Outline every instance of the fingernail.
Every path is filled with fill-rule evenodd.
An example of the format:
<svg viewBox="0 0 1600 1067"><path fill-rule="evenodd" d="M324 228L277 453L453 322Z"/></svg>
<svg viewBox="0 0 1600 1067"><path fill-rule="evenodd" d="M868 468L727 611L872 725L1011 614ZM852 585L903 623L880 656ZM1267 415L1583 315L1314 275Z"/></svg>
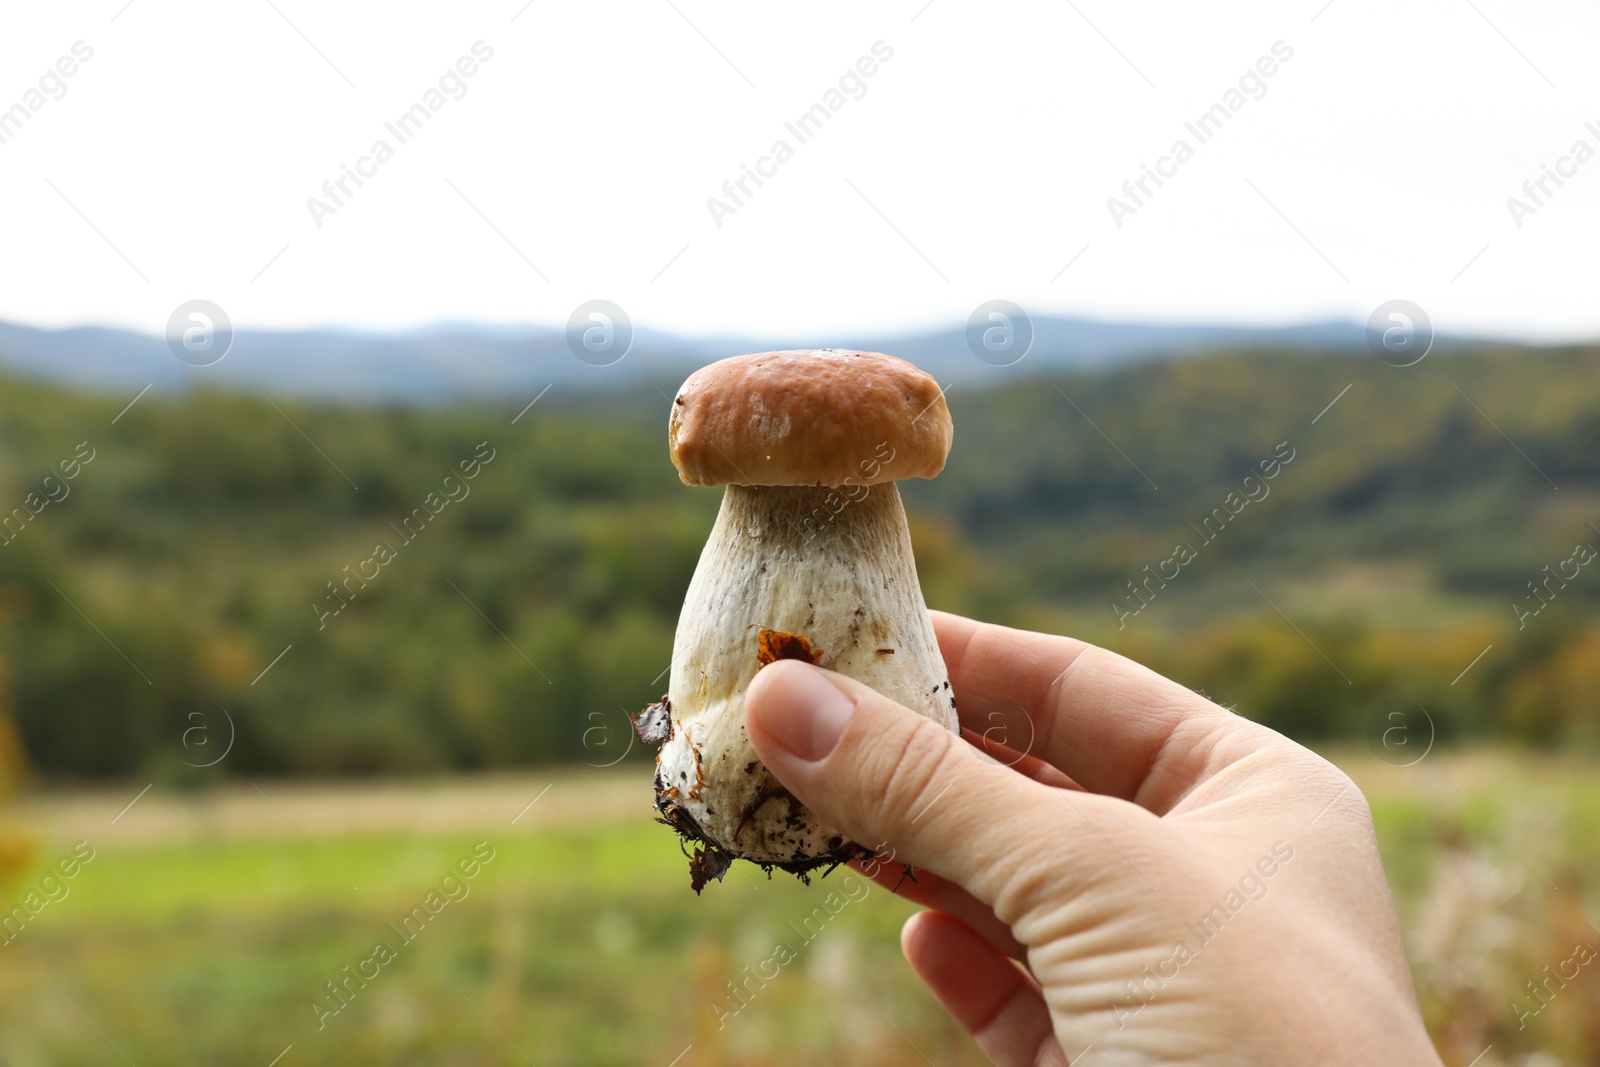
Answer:
<svg viewBox="0 0 1600 1067"><path fill-rule="evenodd" d="M783 669L781 677L771 679L762 686L755 710L762 727L783 747L801 760L814 761L822 759L835 747L854 711L854 703L828 680L822 671L808 665L797 664Z"/></svg>

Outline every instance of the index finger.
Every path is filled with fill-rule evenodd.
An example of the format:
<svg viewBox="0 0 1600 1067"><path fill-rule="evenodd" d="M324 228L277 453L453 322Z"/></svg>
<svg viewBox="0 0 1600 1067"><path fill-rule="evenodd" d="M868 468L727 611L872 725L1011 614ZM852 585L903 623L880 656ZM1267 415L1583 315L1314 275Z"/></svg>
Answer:
<svg viewBox="0 0 1600 1067"><path fill-rule="evenodd" d="M1205 736L1241 720L1188 689L1124 657L1078 640L988 624L933 610L932 619L957 700L962 725L978 732L1004 730L1003 743L1045 760L1090 791L1136 802L1158 813L1190 785L1204 763Z"/></svg>

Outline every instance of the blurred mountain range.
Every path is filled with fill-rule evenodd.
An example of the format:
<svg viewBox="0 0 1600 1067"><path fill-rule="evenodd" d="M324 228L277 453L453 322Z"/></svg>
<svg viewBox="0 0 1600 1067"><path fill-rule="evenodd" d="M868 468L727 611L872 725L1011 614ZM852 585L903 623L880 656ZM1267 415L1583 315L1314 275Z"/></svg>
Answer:
<svg viewBox="0 0 1600 1067"><path fill-rule="evenodd" d="M840 336L807 338L685 337L640 328L626 357L608 366L595 366L574 357L561 330L538 327L445 323L397 333L326 329L298 332L238 331L225 358L211 367L194 368L174 357L163 337L95 326L50 331L0 321L0 368L14 374L78 388L180 390L204 384L232 391L252 388L311 399L371 402L435 402L524 395L550 384L586 391L610 391L650 383L675 385L695 368L725 356L776 348L851 347L892 353L915 362L944 383L1003 383L1021 378L1181 358L1215 350L1365 351L1363 325L1347 320L1272 328L1202 325L1157 325L1042 317L1034 320L1035 340L1025 359L1007 367L992 367L971 354L962 328L898 336Z"/></svg>

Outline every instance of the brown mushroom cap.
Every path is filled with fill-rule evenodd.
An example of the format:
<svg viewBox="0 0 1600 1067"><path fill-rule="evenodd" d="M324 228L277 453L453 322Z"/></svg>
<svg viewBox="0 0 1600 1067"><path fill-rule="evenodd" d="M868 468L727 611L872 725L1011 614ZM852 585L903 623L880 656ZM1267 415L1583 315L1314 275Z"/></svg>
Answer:
<svg viewBox="0 0 1600 1067"><path fill-rule="evenodd" d="M884 354L844 350L799 350L752 354L725 359L698 370L685 381L674 401L669 422L670 456L686 485L842 486L875 484L909 478L932 478L942 470L953 436L952 420L937 381L910 363Z"/></svg>

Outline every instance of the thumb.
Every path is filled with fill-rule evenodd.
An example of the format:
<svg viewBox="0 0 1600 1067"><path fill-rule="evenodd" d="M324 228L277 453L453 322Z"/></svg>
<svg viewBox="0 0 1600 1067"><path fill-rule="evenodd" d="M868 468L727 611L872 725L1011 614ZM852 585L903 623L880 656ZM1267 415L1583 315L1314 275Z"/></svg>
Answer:
<svg viewBox="0 0 1600 1067"><path fill-rule="evenodd" d="M1065 867L1061 859L1075 856L1104 871L1104 858L1086 855L1088 839L1103 839L1064 806L1070 803L1102 826L1110 819L1127 827L1123 812L1102 813L1101 806L1133 807L1111 799L1042 786L979 754L958 735L884 697L856 680L794 660L780 660L760 669L746 691L744 716L748 736L767 768L822 819L862 845L882 852L891 846L894 860L927 869L962 886L993 907L1008 886L1023 884L1038 890Z"/></svg>

